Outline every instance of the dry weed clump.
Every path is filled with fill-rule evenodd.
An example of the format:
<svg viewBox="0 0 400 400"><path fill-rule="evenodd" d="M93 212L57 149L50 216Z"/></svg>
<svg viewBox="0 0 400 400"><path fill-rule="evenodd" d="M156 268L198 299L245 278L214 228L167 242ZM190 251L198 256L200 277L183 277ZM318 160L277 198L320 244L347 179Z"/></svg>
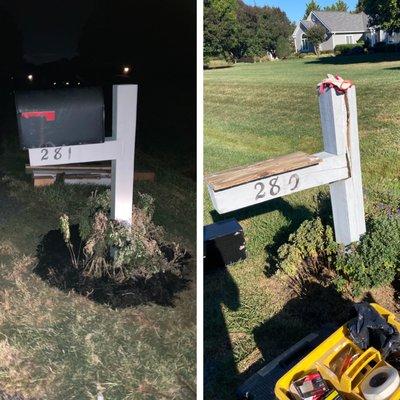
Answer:
<svg viewBox="0 0 400 400"><path fill-rule="evenodd" d="M72 264L76 268L82 269L84 275L88 277L99 278L106 276L121 284L131 279L143 278L147 279L157 274L169 272L176 274L180 274L180 262L183 252L177 244L166 241L163 229L152 222L154 207L154 201L150 196L139 194L139 206L134 206L132 220L132 227L109 218L110 204L110 192L105 192L98 195L95 191L89 199L87 206L81 216L79 223L79 231L82 242L77 250L71 241L70 228L68 216L64 215L60 217L60 228L63 234L64 240L69 250ZM81 248L83 254L80 258Z"/></svg>

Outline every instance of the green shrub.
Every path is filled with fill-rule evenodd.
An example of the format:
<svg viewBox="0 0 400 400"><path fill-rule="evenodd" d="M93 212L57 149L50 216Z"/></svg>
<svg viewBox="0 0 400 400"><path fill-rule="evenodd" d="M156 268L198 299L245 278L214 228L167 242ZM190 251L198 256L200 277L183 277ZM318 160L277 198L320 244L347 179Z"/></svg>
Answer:
<svg viewBox="0 0 400 400"><path fill-rule="evenodd" d="M369 220L367 232L359 242L345 248L334 241L332 229L328 226L324 226L319 218L303 222L296 232L290 235L288 242L278 249L279 268L288 276L298 281L304 279L305 275L316 275L322 272L324 268L329 268L334 276L334 282L339 292L347 291L356 296L367 290L389 284L394 280L400 268L400 215L389 212L382 212Z"/></svg>
<svg viewBox="0 0 400 400"><path fill-rule="evenodd" d="M336 45L334 49L334 53L337 55L351 55L362 54L364 53L364 49L362 44L344 44L340 45Z"/></svg>
<svg viewBox="0 0 400 400"><path fill-rule="evenodd" d="M149 278L155 274L167 272L179 273L179 262L182 252L175 243L170 243L165 240L163 229L152 222L154 207L154 202L151 196L140 194L138 207L134 206L131 227L109 218L110 204L110 195L109 191L101 194L93 193L81 215L79 226L83 249L83 257L79 260L74 254L70 256L74 266L81 269L85 276L97 278L106 276L119 283L138 278ZM60 218L60 228L68 248L71 248L68 219L65 215ZM168 260L164 250L169 249L169 258Z"/></svg>
<svg viewBox="0 0 400 400"><path fill-rule="evenodd" d="M301 274L304 267L312 266L315 267L320 260L329 265L332 260L332 257L336 255L338 245L334 241L332 228L329 226L324 226L320 218L315 218L317 219L304 221L300 226L297 231L290 235L287 243L281 246L278 250L279 267L284 273L290 277L294 277L299 274Z"/></svg>
<svg viewBox="0 0 400 400"><path fill-rule="evenodd" d="M370 221L368 228L367 234L363 236L358 244L353 246L346 252L339 252L335 265L335 269L339 275L337 282L338 289L343 291L347 286L354 295L358 295L367 290L391 283L399 270L400 262L400 217L383 214Z"/></svg>
<svg viewBox="0 0 400 400"><path fill-rule="evenodd" d="M209 59L207 64L204 64L204 69L211 69L228 68L233 66L234 65L232 62L224 60L218 59Z"/></svg>

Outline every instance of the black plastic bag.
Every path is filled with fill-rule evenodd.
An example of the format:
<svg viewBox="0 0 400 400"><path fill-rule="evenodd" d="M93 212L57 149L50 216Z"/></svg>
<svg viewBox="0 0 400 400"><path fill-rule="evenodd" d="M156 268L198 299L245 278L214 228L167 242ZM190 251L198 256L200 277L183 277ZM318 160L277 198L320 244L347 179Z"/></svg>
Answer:
<svg viewBox="0 0 400 400"><path fill-rule="evenodd" d="M368 303L363 302L355 304L355 308L357 312L357 317L349 322L347 326L350 335L350 339L362 349L365 350L370 347L373 347L380 351L384 359L392 353L400 351L400 335L397 329L391 325Z"/></svg>

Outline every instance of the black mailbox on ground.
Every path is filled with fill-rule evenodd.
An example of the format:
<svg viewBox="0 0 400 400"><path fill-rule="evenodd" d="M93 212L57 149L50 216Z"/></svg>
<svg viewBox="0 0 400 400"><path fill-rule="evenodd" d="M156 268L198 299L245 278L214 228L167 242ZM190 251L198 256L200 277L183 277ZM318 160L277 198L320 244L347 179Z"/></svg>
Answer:
<svg viewBox="0 0 400 400"><path fill-rule="evenodd" d="M102 88L71 88L69 89L41 90L21 91L16 93L16 107L20 144L23 149L29 148L52 147L81 144L98 143L104 142L104 102Z"/></svg>
<svg viewBox="0 0 400 400"><path fill-rule="evenodd" d="M204 269L208 272L237 262L245 259L246 257L245 241L242 227L240 225L234 218L222 221L221 221L203 227L204 236Z"/></svg>

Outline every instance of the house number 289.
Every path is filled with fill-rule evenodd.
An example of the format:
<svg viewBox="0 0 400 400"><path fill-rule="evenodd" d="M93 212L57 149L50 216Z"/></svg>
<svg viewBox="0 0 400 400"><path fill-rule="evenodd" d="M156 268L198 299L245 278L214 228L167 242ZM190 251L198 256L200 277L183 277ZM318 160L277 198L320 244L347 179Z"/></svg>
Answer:
<svg viewBox="0 0 400 400"><path fill-rule="evenodd" d="M279 181L279 176L271 178L268 183L269 185L268 189L271 196L276 196L280 193L281 189L281 185ZM255 190L258 190L255 200L261 199L266 196L266 185L262 182L257 182L255 185ZM300 179L297 174L292 174L290 177L288 182L290 190L291 191L295 190L299 185Z"/></svg>

